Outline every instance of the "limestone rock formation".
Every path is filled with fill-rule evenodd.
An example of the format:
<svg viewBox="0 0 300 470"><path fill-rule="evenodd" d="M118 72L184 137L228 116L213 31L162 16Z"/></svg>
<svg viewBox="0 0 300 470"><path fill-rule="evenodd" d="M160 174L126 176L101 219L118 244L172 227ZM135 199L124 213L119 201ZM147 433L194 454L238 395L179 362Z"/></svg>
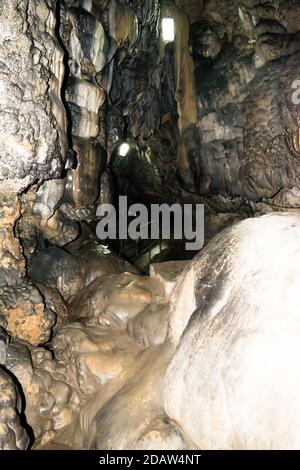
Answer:
<svg viewBox="0 0 300 470"><path fill-rule="evenodd" d="M29 444L29 438L27 433L20 420L21 406L22 408L20 393L16 384L10 376L6 373L2 367L0 367L0 450L24 450L28 448Z"/></svg>
<svg viewBox="0 0 300 470"><path fill-rule="evenodd" d="M71 370L67 367L53 360L51 352L43 348L31 348L27 343L14 342L9 345L6 364L7 369L16 377L21 385L26 401L25 413L27 421L33 431L35 442L35 446L45 444L49 441L54 439L57 432L70 423L74 417L80 401L80 396L78 392L75 377Z"/></svg>
<svg viewBox="0 0 300 470"><path fill-rule="evenodd" d="M72 298L71 305L72 314L75 318L83 320L90 324L101 324L110 326L112 324L119 326L126 326L129 319L135 316L143 310L155 297L155 287L151 284L151 280L140 276L129 273L125 273L120 275L112 275L99 278L92 282L89 286Z"/></svg>
<svg viewBox="0 0 300 470"><path fill-rule="evenodd" d="M299 449L298 423L300 418L300 409L296 398L300 385L300 372L297 360L299 353L298 335L300 322L299 311L299 267L300 247L299 243L300 223L298 214L271 214L260 218L246 220L218 235L186 270L174 294L169 333L169 338L179 344L167 372L164 396L166 414L178 425L185 435L198 449Z"/></svg>
<svg viewBox="0 0 300 470"><path fill-rule="evenodd" d="M45 308L44 302L42 297L38 290L30 283L26 281L16 286L6 286L2 288L0 302L1 312L5 319L7 324L7 331L14 337L25 340L33 345L38 345L46 343L51 338L51 329L55 322L55 316L53 312Z"/></svg>
<svg viewBox="0 0 300 470"><path fill-rule="evenodd" d="M111 59L115 50L109 40L102 24L85 2L79 5L61 6L61 35L64 46L68 54L69 75L66 86L65 97L70 123L70 131L72 135L72 148L75 153L74 162L69 169L67 176L65 193L62 201L68 205L64 210L70 218L74 218L74 210L91 208L98 198L100 191L100 179L106 160L106 152L102 147L105 128L101 129L100 124L100 110L104 105L108 91L105 86L105 75L102 71ZM91 218L95 215L97 209L93 208ZM86 214L78 218L86 221Z"/></svg>
<svg viewBox="0 0 300 470"><path fill-rule="evenodd" d="M43 1L7 2L2 2L0 9L1 25L0 49L1 71L0 137L1 145L0 156L1 220L0 224L1 240L0 246L1 264L1 313L5 316L9 333L37 345L47 341L51 334L51 327L54 322L53 314L45 309L42 297L34 287L23 280L25 273L25 262L20 242L21 236L16 227L18 219L22 216L23 209L19 195L35 182L60 177L65 164L67 148L66 125L66 113L61 97L61 90L64 76L63 53L56 34L56 1Z"/></svg>
<svg viewBox="0 0 300 470"><path fill-rule="evenodd" d="M186 138L179 152L178 170L181 182L185 189L198 193L211 200L216 210L232 210L234 200L241 198L255 202L261 199L280 208L300 206L295 192L299 186L299 175L296 161L299 157L299 106L292 102L293 84L299 75L299 58L300 40L299 31L287 11L298 11L299 1L289 5L284 2L230 2L212 2L206 2L205 7L191 29L191 42L196 68L196 83L199 106L199 120L190 139ZM225 206L219 202L221 198L227 199Z"/></svg>
<svg viewBox="0 0 300 470"><path fill-rule="evenodd" d="M179 432L169 424L167 418L155 418L163 414L161 398L164 372L169 361L171 350L163 345L166 338L169 315L168 295L160 290L154 281L144 276L126 273L100 278L93 282L70 303L69 322L61 323L51 343L52 354L44 348L33 348L17 342L12 343L8 348L6 365L21 383L26 399L26 417L35 434L35 448L47 448L52 445L56 448L105 448L107 444L117 448L144 448L149 440L157 439L161 448L175 442L180 449L184 444ZM143 413L137 413L141 399L145 405ZM38 284L46 299L52 292L47 292ZM132 413L127 413L131 408L130 402L136 410ZM116 420L111 421L113 407ZM57 309L57 303L51 307ZM124 422L119 429L119 422Z"/></svg>
<svg viewBox="0 0 300 470"><path fill-rule="evenodd" d="M10 2L2 2L0 12L2 27L0 41L1 75L1 124L0 137L1 141L0 170L0 188L17 193L27 187L37 179L48 179L60 175L66 152L66 113L60 97L61 87L64 75L63 53L55 34L56 20L56 1L26 1L19 7L18 2L14 0Z"/></svg>
<svg viewBox="0 0 300 470"><path fill-rule="evenodd" d="M184 440L179 430L170 422L166 416L162 415L155 418L151 423L148 428L145 432L140 438L136 445L134 450L167 450L171 451L178 450L186 450L188 446Z"/></svg>
<svg viewBox="0 0 300 470"><path fill-rule="evenodd" d="M156 284L160 289L164 296L169 297L172 293L178 279L188 263L187 261L173 261L175 262L170 262L154 264L150 265L150 277L154 280Z"/></svg>
<svg viewBox="0 0 300 470"><path fill-rule="evenodd" d="M29 275L36 281L48 287L57 289L66 300L70 299L71 296L78 292L83 284L82 275L79 263L71 254L60 248L51 246L44 250L37 250L35 254L32 258L29 267Z"/></svg>

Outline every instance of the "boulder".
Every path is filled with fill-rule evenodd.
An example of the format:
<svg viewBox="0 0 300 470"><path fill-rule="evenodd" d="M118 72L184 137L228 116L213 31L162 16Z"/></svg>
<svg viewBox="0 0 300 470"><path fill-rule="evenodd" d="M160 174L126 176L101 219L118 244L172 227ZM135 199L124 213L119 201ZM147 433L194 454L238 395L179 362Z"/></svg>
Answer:
<svg viewBox="0 0 300 470"><path fill-rule="evenodd" d="M273 214L254 219L248 219L220 233L188 267L174 292L169 332L169 338L179 345L166 373L164 393L165 410L170 419L178 425L184 434L198 449L250 450L269 449L298 449L300 444L299 432L300 414L299 396L300 390L300 368L298 359L300 352L299 334L300 330L300 219L298 214Z"/></svg>

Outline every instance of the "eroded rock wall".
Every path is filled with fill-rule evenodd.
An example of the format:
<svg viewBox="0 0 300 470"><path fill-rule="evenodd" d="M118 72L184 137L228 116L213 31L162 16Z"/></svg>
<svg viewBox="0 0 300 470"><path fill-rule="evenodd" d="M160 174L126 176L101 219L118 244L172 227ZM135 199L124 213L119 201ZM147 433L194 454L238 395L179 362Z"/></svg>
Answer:
<svg viewBox="0 0 300 470"><path fill-rule="evenodd" d="M0 157L1 167L0 178L2 190L8 191L18 194L35 181L58 177L63 166L67 148L66 133L66 113L60 97L61 87L64 75L63 53L55 34L56 20L56 1L25 1L20 4L16 1L2 2L0 12L2 25L0 43L1 71L1 129L0 133L1 151Z"/></svg>
<svg viewBox="0 0 300 470"><path fill-rule="evenodd" d="M40 184L46 179L59 178L65 163L67 150L66 123L66 114L61 97L61 89L64 76L63 53L56 35L57 6L55 1L1 2L0 10L1 22L0 49L1 65L0 80L1 84L0 113L1 127L0 134L1 148L0 152L1 236L0 248L1 278L1 314L5 319L8 333L37 345L49 339L53 320L46 310L41 296L31 283L24 280L26 265L17 224L22 215L22 196L34 182Z"/></svg>
<svg viewBox="0 0 300 470"><path fill-rule="evenodd" d="M299 77L299 60L300 40L299 29L292 17L299 18L300 1L284 2L261 2L239 1L234 2L208 1L191 27L191 43L196 69L199 120L192 134L184 139L179 156L178 170L181 182L186 189L204 196L218 210L231 210L239 199L255 203L263 201L279 208L299 206L299 174L297 161L299 157L299 105L292 102L293 84Z"/></svg>

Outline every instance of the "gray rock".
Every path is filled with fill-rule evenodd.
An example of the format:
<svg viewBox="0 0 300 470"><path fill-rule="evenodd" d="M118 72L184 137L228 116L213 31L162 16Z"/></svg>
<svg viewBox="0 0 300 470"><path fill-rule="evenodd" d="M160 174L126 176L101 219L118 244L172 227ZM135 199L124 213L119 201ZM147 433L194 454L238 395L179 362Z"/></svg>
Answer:
<svg viewBox="0 0 300 470"><path fill-rule="evenodd" d="M199 449L299 449L299 435L300 409L298 398L300 387L300 368L298 362L300 348L298 339L300 326L299 303L300 220L297 214L271 214L260 218L246 220L222 232L211 242L186 270L173 298L173 308L169 328L169 338L179 343L166 375L164 396L165 410L170 419L178 425L188 439Z"/></svg>
<svg viewBox="0 0 300 470"><path fill-rule="evenodd" d="M20 393L16 384L10 376L0 367L0 450L24 450L28 448L29 444L29 438L27 433L20 421L21 401Z"/></svg>
<svg viewBox="0 0 300 470"><path fill-rule="evenodd" d="M0 188L15 192L19 192L38 179L42 180L59 176L65 159L67 145L66 134L66 113L60 97L61 87L64 73L63 54L55 35L55 1L26 1L21 4L16 0L9 2L2 2L0 9L1 24L0 47L0 59L1 63L0 80L1 85L0 140Z"/></svg>
<svg viewBox="0 0 300 470"><path fill-rule="evenodd" d="M66 301L73 295L79 291L82 286L82 275L79 263L72 255L64 250L57 247L49 247L44 250L37 250L31 260L28 271L31 278L47 287L51 287L57 289Z"/></svg>

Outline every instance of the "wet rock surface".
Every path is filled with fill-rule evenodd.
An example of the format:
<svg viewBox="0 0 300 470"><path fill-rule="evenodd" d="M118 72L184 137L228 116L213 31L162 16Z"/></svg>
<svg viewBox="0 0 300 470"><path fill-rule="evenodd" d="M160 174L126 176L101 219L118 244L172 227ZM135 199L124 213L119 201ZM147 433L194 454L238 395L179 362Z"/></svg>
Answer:
<svg viewBox="0 0 300 470"><path fill-rule="evenodd" d="M22 406L20 392L16 383L4 369L0 365L0 443L0 450L25 450L29 445L29 438L26 429L21 425L20 414Z"/></svg>
<svg viewBox="0 0 300 470"><path fill-rule="evenodd" d="M244 449L297 447L297 410L295 398L298 392L297 357L298 306L295 294L298 288L297 259L299 249L299 216L291 214L272 214L255 219L248 219L218 234L193 261L156 264L150 268L150 276L127 272L100 275L65 302L56 289L37 284L45 299L47 308L58 315L59 322L47 347L37 347L20 340L9 340L3 328L0 338L2 362L23 389L26 419L34 435L35 449L184 449L205 448ZM87 243L72 244L72 260L83 247L86 255L92 240L88 238ZM270 271L277 273L272 284L269 280ZM9 442L8 447L29 445ZM277 417L278 428L273 424L274 412ZM284 441L281 434L282 425L286 429ZM277 399L282 391L286 401ZM81 259L87 269L90 261ZM193 399L186 400L186 393ZM289 368L292 356L295 360Z"/></svg>
<svg viewBox="0 0 300 470"><path fill-rule="evenodd" d="M173 262L151 267L152 277L126 273L100 277L70 301L70 320L60 328L51 342L51 353L42 348L29 348L26 360L24 352L16 354L16 345L9 346L7 366L22 384L28 407L26 416L36 435L38 448L135 449L179 449L201 448L248 449L297 447L295 402L298 380L296 359L298 344L297 338L298 306L295 295L298 288L297 263L291 264L291 258L296 261L299 250L299 216L291 214L272 214L259 218L246 220L218 234L196 258L185 266ZM157 272L164 273L164 279L177 279L171 289L162 288L162 279L157 277ZM272 284L269 280L269 271L278 273ZM286 401L276 399L283 392ZM295 360L292 367L287 366L293 356ZM283 425L286 430L284 441L281 431ZM276 413L278 428L273 424ZM194 399L186 401L186 393Z"/></svg>
<svg viewBox="0 0 300 470"><path fill-rule="evenodd" d="M73 295L79 291L83 284L80 266L76 258L66 251L57 247L50 246L44 250L37 250L31 260L29 267L29 274L32 279L44 285L58 290L65 299L67 300Z"/></svg>

